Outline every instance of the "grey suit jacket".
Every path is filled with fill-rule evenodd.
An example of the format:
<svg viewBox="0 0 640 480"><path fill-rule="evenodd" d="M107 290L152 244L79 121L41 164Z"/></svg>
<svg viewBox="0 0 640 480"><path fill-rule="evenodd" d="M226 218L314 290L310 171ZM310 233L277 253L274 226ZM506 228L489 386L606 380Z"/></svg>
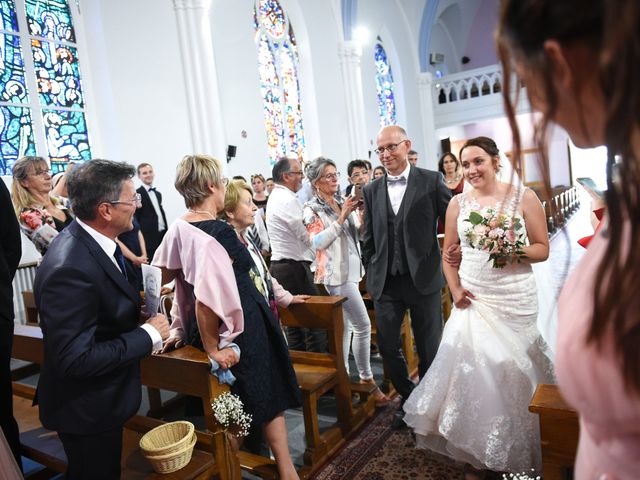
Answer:
<svg viewBox="0 0 640 480"><path fill-rule="evenodd" d="M451 194L445 184L440 173L411 166L403 201L404 225L403 229L405 250L411 277L416 288L422 294L428 294L443 288L444 280L441 269L441 257L437 239L437 218L444 219ZM382 294L387 276L388 258L387 212L388 202L386 175L376 180L364 188L365 223L362 240L363 246L363 262L366 267L367 289L375 299L379 299Z"/></svg>

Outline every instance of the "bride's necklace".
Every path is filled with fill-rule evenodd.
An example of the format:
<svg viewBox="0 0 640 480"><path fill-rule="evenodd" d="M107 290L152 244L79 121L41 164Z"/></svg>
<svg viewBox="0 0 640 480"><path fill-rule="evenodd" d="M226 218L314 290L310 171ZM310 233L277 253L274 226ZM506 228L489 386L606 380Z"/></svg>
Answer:
<svg viewBox="0 0 640 480"><path fill-rule="evenodd" d="M463 175L459 174L454 177L454 178L450 180L445 177L445 183L448 185L456 183L458 183L462 177L462 176Z"/></svg>
<svg viewBox="0 0 640 480"><path fill-rule="evenodd" d="M216 220L215 216L208 211L202 211L198 210L188 209L188 212L196 214L199 214L207 216L214 220Z"/></svg>

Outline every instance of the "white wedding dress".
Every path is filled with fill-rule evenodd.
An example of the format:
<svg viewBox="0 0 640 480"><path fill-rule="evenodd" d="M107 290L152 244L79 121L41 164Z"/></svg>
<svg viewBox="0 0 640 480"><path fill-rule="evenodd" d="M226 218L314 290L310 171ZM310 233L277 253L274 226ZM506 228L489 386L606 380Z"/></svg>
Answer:
<svg viewBox="0 0 640 480"><path fill-rule="evenodd" d="M452 199L460 203L460 213L457 222L462 248L462 259L459 269L461 284L475 296L470 307L463 309L454 308L445 326L438 352L427 373L405 403L405 422L415 431L417 448L427 448L478 468L506 472L541 471L539 427L537 416L527 410L537 383L553 383L553 368L548 356L548 349L536 325L538 311L535 279L530 265L524 263L508 265L502 269L493 268L487 253L471 248L464 236L464 231L470 224L464 221L472 210L479 211L481 206L473 203L467 192ZM514 196L505 208L507 213L513 213L519 203Z"/></svg>

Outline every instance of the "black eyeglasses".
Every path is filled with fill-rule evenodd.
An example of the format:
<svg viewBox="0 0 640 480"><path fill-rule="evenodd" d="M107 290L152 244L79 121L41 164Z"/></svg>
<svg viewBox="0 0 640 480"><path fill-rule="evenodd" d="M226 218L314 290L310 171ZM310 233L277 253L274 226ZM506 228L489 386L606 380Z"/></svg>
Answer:
<svg viewBox="0 0 640 480"><path fill-rule="evenodd" d="M400 145L407 141L408 140L403 140L399 142L394 144L391 144L385 147L380 147L374 150L375 153L379 156L381 156L386 151L390 152L391 153L395 152Z"/></svg>
<svg viewBox="0 0 640 480"><path fill-rule="evenodd" d="M305 174L301 171L289 171L291 172L286 172L286 173L298 175L302 176Z"/></svg>

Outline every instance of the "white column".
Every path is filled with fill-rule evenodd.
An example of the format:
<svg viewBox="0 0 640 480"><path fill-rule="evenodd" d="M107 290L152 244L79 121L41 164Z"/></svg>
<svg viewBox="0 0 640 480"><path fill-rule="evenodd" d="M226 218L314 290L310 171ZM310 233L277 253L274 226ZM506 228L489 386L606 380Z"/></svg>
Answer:
<svg viewBox="0 0 640 480"><path fill-rule="evenodd" d="M338 53L341 67L347 113L347 120L350 160L355 159L368 159L368 142L366 132L365 113L363 96L361 66L362 50L361 46L357 42L351 41L345 41L338 44Z"/></svg>
<svg viewBox="0 0 640 480"><path fill-rule="evenodd" d="M216 72L209 16L211 0L173 0L177 20L179 43L181 53L189 115L193 153L203 153L215 156L222 161L226 154L226 144L220 98Z"/></svg>
<svg viewBox="0 0 640 480"><path fill-rule="evenodd" d="M434 77L430 72L423 72L418 74L417 79L421 114L422 118L423 132L423 139L425 147L425 157L427 160L427 168L437 170L437 139L435 126L434 109L434 97L433 93Z"/></svg>

